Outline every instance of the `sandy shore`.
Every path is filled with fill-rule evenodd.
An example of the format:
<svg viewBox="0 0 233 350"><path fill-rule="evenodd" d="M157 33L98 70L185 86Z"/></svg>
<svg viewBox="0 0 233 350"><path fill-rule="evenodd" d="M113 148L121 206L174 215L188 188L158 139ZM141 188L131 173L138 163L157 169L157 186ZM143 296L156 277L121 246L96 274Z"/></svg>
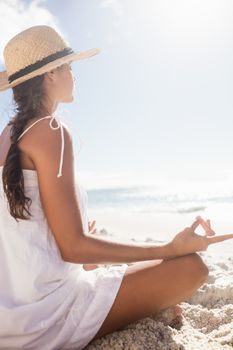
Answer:
<svg viewBox="0 0 233 350"><path fill-rule="evenodd" d="M191 298L180 304L183 310L183 321L174 328L168 325L169 321L169 315L168 311L164 311L160 316L152 315L141 320L130 324L118 331L107 335L90 343L85 350L105 350L109 349L122 350L141 350L145 349L168 350L202 350L233 349L233 258L216 258L206 253L200 253L200 254L209 267L210 272L207 281L197 291Z"/></svg>
<svg viewBox="0 0 233 350"><path fill-rule="evenodd" d="M169 326L169 312L165 310L160 316L156 315L152 315L140 321L132 323L121 329L120 331L109 334L89 344L85 350L105 350L109 349L122 350L141 350L145 349L168 350L204 350L233 349L233 256L232 254L233 240L218 244L214 244L208 251L199 253L208 266L210 272L207 280L197 291L191 298L180 304L182 307L184 317L182 323L174 327ZM172 232L178 232L192 221L193 214L185 217L175 216L154 216L147 215L138 217L134 214L104 213L89 211L89 219L96 219L97 228L102 230L102 234L110 236L114 239L118 238L123 241L128 241L133 238L136 241L142 241L167 239L173 236ZM221 233L229 233L231 222L216 220L216 224L215 228L221 229ZM150 238L154 236L154 240Z"/></svg>

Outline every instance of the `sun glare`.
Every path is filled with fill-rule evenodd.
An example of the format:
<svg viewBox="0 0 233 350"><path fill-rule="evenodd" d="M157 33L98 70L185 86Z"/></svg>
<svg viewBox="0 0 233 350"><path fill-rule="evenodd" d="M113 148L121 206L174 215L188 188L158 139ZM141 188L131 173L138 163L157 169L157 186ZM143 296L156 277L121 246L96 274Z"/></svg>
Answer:
<svg viewBox="0 0 233 350"><path fill-rule="evenodd" d="M142 3L137 1L137 6L132 6L132 12L142 25L141 29L159 31L163 38L176 45L195 46L201 46L208 42L215 41L219 36L222 31L227 30L228 26L232 29L232 22L228 12L229 10L228 1L207 0L203 1L199 0L169 0L161 1L147 0Z"/></svg>

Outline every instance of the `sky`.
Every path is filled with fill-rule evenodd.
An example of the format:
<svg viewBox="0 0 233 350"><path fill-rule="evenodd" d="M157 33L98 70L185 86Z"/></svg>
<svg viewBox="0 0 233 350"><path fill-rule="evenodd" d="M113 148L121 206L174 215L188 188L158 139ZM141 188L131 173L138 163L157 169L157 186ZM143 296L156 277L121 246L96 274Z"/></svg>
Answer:
<svg viewBox="0 0 233 350"><path fill-rule="evenodd" d="M77 80L74 102L67 104L60 104L59 109L64 121L72 132L77 172L111 177L115 174L123 174L130 173L129 182L144 174L156 182L156 177L212 179L232 175L233 121L233 2L229 0L107 0L40 0L25 1L19 0L0 0L0 70L5 70L3 50L8 40L20 31L37 24L51 25L66 39L75 51L82 51L96 47L101 48L101 53L85 60L73 62L72 67ZM0 132L12 114L11 90L0 93Z"/></svg>

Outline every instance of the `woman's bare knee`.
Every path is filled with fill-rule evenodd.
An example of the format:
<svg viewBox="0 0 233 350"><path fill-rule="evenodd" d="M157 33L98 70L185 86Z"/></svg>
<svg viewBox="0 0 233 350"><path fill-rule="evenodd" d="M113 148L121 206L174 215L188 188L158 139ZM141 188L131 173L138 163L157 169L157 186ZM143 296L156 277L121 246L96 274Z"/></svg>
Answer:
<svg viewBox="0 0 233 350"><path fill-rule="evenodd" d="M209 270L199 255L195 253L191 254L189 254L178 258L174 258L179 260L178 263L177 268L182 270L182 278L179 283L182 283L184 287L184 296L183 294L184 299L182 300L185 300L193 295L194 292L204 283L207 278Z"/></svg>
<svg viewBox="0 0 233 350"><path fill-rule="evenodd" d="M197 284L198 283L202 284L207 278L209 273L209 270L207 266L203 261L200 255L196 253L191 254L187 255L187 260L188 268L193 278L197 280Z"/></svg>

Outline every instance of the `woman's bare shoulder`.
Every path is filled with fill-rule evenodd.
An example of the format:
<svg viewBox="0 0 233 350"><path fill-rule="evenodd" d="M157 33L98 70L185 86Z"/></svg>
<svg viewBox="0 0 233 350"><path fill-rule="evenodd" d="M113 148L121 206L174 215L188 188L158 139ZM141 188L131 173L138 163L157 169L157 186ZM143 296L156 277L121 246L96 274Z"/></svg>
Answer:
<svg viewBox="0 0 233 350"><path fill-rule="evenodd" d="M18 142L18 145L21 150L25 152L31 153L36 150L36 146L44 142L52 141L59 138L59 136L61 140L61 133L60 128L58 128L57 122L53 121L52 125L52 129L50 125L51 119L50 118L41 120L30 128L33 122L28 123L23 130L29 128L26 132ZM70 129L64 121L60 121L64 132L64 137L66 141L72 142L72 134Z"/></svg>

